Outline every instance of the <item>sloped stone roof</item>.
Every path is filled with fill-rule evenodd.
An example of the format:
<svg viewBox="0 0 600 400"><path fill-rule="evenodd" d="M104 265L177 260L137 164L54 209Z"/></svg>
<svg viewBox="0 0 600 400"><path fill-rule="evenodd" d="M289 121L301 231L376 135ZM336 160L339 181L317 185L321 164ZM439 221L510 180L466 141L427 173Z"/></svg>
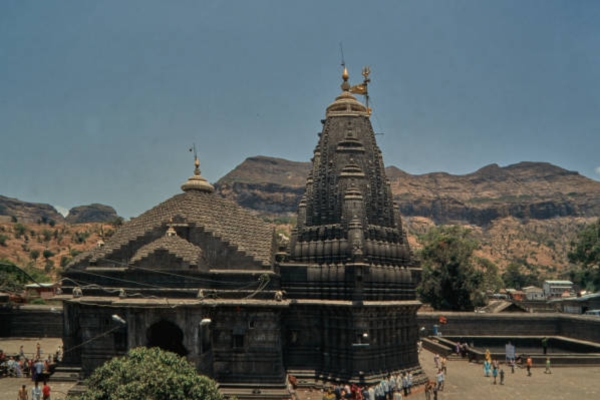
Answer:
<svg viewBox="0 0 600 400"><path fill-rule="evenodd" d="M70 266L80 265L88 259L92 262L103 259L111 259L112 253L142 237L150 231L163 229L173 221L181 221L192 227L202 228L206 233L231 246L250 257L262 265L271 265L274 253L273 228L268 224L248 212L236 204L213 193L195 190L190 190L174 196L124 224L101 248L95 248L88 253L80 255L74 259Z"/></svg>
<svg viewBox="0 0 600 400"><path fill-rule="evenodd" d="M165 250L173 255L182 259L191 265L199 265L203 252L201 248L176 235L172 236L165 236L158 239L153 242L141 247L131 259L130 263L134 264L142 260L158 250Z"/></svg>

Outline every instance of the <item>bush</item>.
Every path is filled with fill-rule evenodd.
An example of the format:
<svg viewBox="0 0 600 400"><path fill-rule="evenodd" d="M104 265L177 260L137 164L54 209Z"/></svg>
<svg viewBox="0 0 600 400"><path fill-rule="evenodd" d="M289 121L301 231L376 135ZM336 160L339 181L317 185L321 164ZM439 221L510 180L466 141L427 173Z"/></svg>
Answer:
<svg viewBox="0 0 600 400"><path fill-rule="evenodd" d="M15 238L18 239L25 234L26 228L23 224L19 223L15 223L13 228L14 232Z"/></svg>
<svg viewBox="0 0 600 400"><path fill-rule="evenodd" d="M67 398L73 400L133 400L137 399L170 400L219 400L223 399L217 388L217 384L209 378L198 374L194 367L184 358L172 353L156 348L148 348L140 347L129 351L125 357L116 357L96 369L86 382L88 389L81 395Z"/></svg>
<svg viewBox="0 0 600 400"><path fill-rule="evenodd" d="M61 256L60 265L63 269L64 268L72 261L72 258L68 256L63 256L65 255Z"/></svg>
<svg viewBox="0 0 600 400"><path fill-rule="evenodd" d="M33 249L35 250L31 250L29 254L31 259L34 261L35 261L39 258L40 252L39 250Z"/></svg>
<svg viewBox="0 0 600 400"><path fill-rule="evenodd" d="M55 255L51 250L47 249L45 250L44 250L42 254L43 256L46 260L54 256Z"/></svg>
<svg viewBox="0 0 600 400"><path fill-rule="evenodd" d="M6 246L6 241L8 238L8 236L3 234L0 234L0 246Z"/></svg>

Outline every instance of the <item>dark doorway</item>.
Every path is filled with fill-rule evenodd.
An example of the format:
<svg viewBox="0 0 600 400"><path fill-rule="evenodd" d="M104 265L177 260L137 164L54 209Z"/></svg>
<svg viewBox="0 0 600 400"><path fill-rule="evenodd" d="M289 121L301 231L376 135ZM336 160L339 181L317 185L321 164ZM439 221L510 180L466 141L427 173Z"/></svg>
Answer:
<svg viewBox="0 0 600 400"><path fill-rule="evenodd" d="M181 356L185 356L190 352L183 346L183 331L175 324L165 320L161 320L148 328L147 333L147 347L158 347L164 350L173 352Z"/></svg>

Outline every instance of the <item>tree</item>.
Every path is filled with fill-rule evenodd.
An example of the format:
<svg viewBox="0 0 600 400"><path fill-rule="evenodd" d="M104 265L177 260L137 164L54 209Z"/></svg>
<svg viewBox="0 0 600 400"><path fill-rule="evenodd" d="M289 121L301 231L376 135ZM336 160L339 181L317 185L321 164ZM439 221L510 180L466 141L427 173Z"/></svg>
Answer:
<svg viewBox="0 0 600 400"><path fill-rule="evenodd" d="M45 249L42 254L45 259L47 260L55 255L51 250L47 249Z"/></svg>
<svg viewBox="0 0 600 400"><path fill-rule="evenodd" d="M222 400L223 398L218 391L216 382L207 377L198 375L195 369L186 359L175 354L155 347L151 348L139 347L129 351L126 356L114 358L95 370L86 382L88 389L81 395L68 397L73 400L133 400L142 399L165 400Z"/></svg>
<svg viewBox="0 0 600 400"><path fill-rule="evenodd" d="M39 258L40 252L39 250L33 249L35 250L31 250L29 256L30 254L30 257L34 262Z"/></svg>
<svg viewBox="0 0 600 400"><path fill-rule="evenodd" d="M571 248L568 254L569 261L582 267L579 271L571 271L570 274L574 282L580 286L592 291L600 290L600 218L593 223L586 226L577 234L577 238L571 242Z"/></svg>
<svg viewBox="0 0 600 400"><path fill-rule="evenodd" d="M535 286L539 285L539 279L538 275L533 272L527 273L521 272L521 265L517 263L510 263L506 268L502 275L502 279L506 286L506 287L510 288L521 289L525 287L533 285Z"/></svg>
<svg viewBox="0 0 600 400"><path fill-rule="evenodd" d="M571 242L571 248L568 254L569 261L571 262L580 264L585 267L598 266L600 263L600 217L597 221L584 227L577 235L577 239Z"/></svg>
<svg viewBox="0 0 600 400"><path fill-rule="evenodd" d="M473 310L475 306L483 305L483 297L481 293L483 289L484 273L473 266L473 252L478 246L477 242L470 237L470 230L457 226L442 226L432 228L424 235L420 237L419 241L423 246L419 253L423 269L423 279L418 291L423 301L428 302L436 309L449 310Z"/></svg>
<svg viewBox="0 0 600 400"><path fill-rule="evenodd" d="M13 228L15 238L18 239L25 234L26 228L23 224L19 223L15 223L14 227Z"/></svg>

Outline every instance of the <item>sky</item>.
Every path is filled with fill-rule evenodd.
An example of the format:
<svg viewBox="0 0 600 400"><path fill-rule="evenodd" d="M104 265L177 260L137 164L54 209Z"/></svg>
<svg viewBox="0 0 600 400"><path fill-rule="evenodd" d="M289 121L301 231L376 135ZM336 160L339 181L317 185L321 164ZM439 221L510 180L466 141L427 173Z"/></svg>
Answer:
<svg viewBox="0 0 600 400"><path fill-rule="evenodd" d="M361 82L361 67L371 66L371 119L385 162L414 175L435 172L466 174L493 163L505 166L524 161L547 162L600 181L600 2L591 0L507 0L273 1L34 0L1 0L0 9L0 195L53 205L60 210L93 203L109 204L124 218L134 217L178 193L193 170L192 144L196 146L203 176L213 183L251 156L263 155L298 161L310 161L327 107L340 92L342 51L353 84Z"/></svg>

